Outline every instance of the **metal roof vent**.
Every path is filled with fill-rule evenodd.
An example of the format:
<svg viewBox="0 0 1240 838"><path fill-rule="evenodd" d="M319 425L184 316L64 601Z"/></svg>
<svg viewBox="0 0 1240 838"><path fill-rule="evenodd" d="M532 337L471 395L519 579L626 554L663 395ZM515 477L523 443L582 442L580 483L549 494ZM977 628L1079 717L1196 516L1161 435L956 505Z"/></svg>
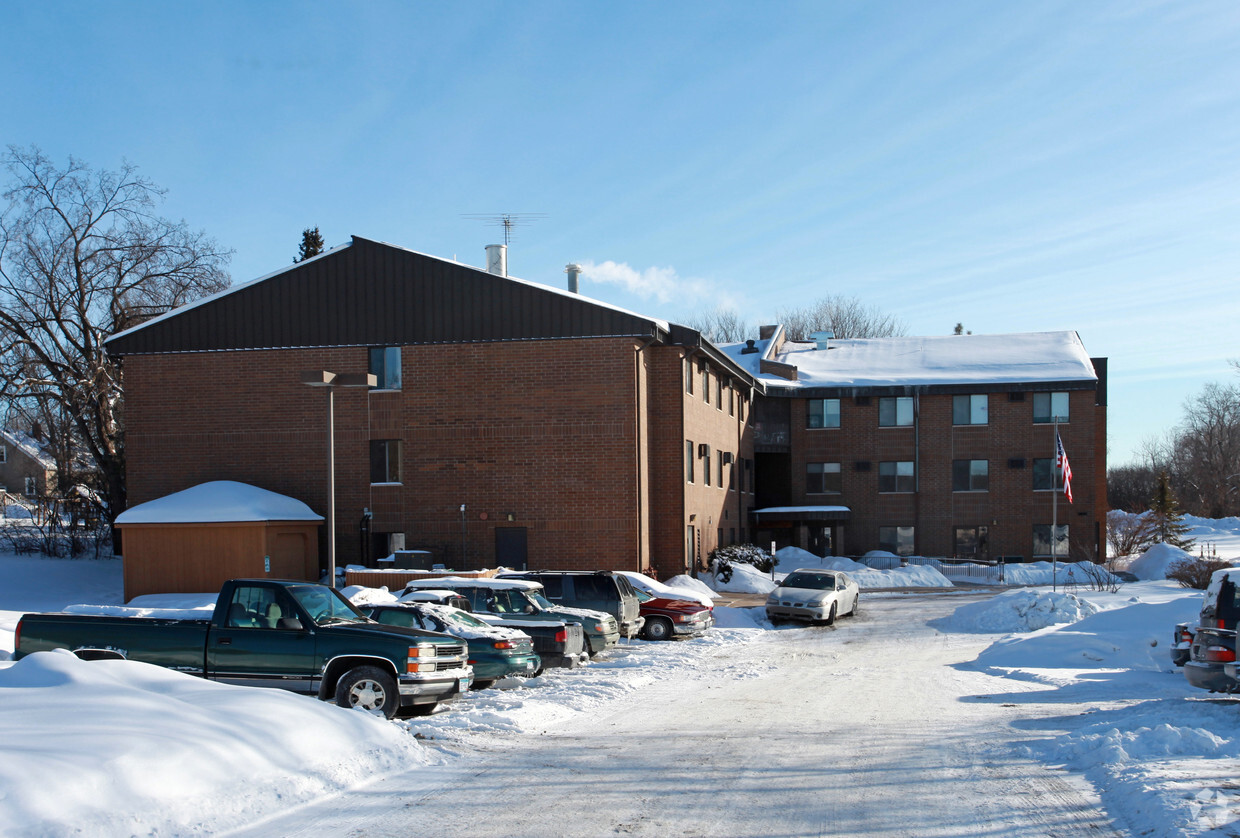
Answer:
<svg viewBox="0 0 1240 838"><path fill-rule="evenodd" d="M815 350L824 350L829 348L829 341L835 338L833 331L815 331L808 336L816 343Z"/></svg>
<svg viewBox="0 0 1240 838"><path fill-rule="evenodd" d="M486 245L487 263L486 269L489 273L501 276L507 276L507 256L506 254L507 246L500 244Z"/></svg>
<svg viewBox="0 0 1240 838"><path fill-rule="evenodd" d="M756 353L760 350L755 346L756 342L753 338L746 341L746 346L740 350L741 354L749 354Z"/></svg>
<svg viewBox="0 0 1240 838"><path fill-rule="evenodd" d="M571 263L565 267L565 272L568 276L567 289L570 293L576 294L579 293L579 276L582 271L582 265Z"/></svg>

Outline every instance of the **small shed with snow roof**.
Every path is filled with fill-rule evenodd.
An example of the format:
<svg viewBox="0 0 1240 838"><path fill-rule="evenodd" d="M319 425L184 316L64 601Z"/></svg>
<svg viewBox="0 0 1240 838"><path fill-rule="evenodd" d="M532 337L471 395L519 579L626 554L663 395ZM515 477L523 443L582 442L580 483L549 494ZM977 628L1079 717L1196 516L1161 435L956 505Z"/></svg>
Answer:
<svg viewBox="0 0 1240 838"><path fill-rule="evenodd" d="M318 528L324 519L302 501L243 483L231 481L210 481L128 509L115 520L123 532L124 546L123 568L125 600L150 593L181 593L217 591L225 580L237 578L319 579Z"/></svg>

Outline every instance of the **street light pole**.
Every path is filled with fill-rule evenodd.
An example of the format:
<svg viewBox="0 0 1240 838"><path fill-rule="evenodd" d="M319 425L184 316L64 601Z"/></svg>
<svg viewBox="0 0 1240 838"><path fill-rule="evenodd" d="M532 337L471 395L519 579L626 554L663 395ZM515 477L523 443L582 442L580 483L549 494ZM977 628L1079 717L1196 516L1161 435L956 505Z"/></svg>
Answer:
<svg viewBox="0 0 1240 838"><path fill-rule="evenodd" d="M308 386L325 388L327 395L326 433L327 441L326 463L327 467L326 510L327 542L327 574L329 587L336 588L335 481L334 448L334 391L336 387L376 387L378 378L373 374L338 374L324 370L302 372L300 381Z"/></svg>

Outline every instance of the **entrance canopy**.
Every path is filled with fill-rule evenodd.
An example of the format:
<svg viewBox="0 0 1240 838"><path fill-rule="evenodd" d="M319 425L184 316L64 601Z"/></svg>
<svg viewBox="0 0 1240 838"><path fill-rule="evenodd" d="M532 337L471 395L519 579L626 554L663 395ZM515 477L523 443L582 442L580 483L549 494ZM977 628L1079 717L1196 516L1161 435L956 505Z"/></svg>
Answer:
<svg viewBox="0 0 1240 838"><path fill-rule="evenodd" d="M851 510L845 506L782 506L753 510L752 513L755 523L759 525L782 524L797 524L813 522L845 523L850 520Z"/></svg>

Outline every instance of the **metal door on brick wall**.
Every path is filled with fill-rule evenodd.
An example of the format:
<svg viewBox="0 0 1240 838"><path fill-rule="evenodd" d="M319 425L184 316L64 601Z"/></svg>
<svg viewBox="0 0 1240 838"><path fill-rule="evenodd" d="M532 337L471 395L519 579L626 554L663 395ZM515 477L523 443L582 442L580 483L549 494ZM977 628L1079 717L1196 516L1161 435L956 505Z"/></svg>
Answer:
<svg viewBox="0 0 1240 838"><path fill-rule="evenodd" d="M497 566L507 567L516 570L527 570L527 527L496 527L495 532L495 553Z"/></svg>

